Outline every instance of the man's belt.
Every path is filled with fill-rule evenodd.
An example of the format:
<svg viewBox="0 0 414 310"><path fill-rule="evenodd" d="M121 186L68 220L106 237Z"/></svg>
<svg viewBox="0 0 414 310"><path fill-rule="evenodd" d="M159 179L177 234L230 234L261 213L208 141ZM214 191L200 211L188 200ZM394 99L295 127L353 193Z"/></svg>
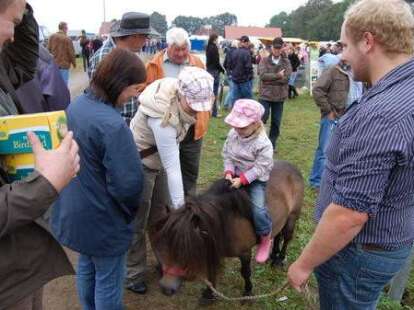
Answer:
<svg viewBox="0 0 414 310"><path fill-rule="evenodd" d="M155 145L156 146L152 146L146 149L140 151L140 155L141 159L143 159L149 156L158 152L157 146Z"/></svg>
<svg viewBox="0 0 414 310"><path fill-rule="evenodd" d="M371 251L389 251L386 248L380 245L374 244L361 244L361 248L364 250Z"/></svg>

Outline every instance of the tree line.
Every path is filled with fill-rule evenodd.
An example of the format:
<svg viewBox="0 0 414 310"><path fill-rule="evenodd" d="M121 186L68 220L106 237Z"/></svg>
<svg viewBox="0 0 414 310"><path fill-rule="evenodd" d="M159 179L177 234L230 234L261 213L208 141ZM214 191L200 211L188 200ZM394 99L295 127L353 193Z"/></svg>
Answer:
<svg viewBox="0 0 414 310"><path fill-rule="evenodd" d="M334 4L331 0L309 0L306 4L301 6L289 14L285 12L282 12L273 16L270 20L268 27L278 27L282 28L283 36L288 37L297 37L308 40L322 41L335 40L339 39L341 27L344 15L347 9L355 0L345 0Z"/></svg>
<svg viewBox="0 0 414 310"><path fill-rule="evenodd" d="M203 26L207 25L211 26L212 30L218 34L224 36L224 30L225 26L230 25L237 25L237 16L233 14L228 13L225 13L214 16L202 18L190 16L178 16L172 21L172 25L183 28L184 29L191 34L195 33ZM163 15L157 12L151 13L151 26L160 33L163 37L168 29L167 19L166 21L166 15Z"/></svg>
<svg viewBox="0 0 414 310"><path fill-rule="evenodd" d="M281 27L284 37L297 37L308 40L322 41L335 40L339 39L341 26L343 22L344 14L350 5L357 0L344 0L335 3L331 0L308 0L306 4L299 7L290 13L282 12L275 15L271 18L267 27ZM172 25L183 28L191 34L195 33L203 26L209 25L218 34L224 36L224 27L227 25L237 25L237 16L227 12L219 15L204 18L189 16L178 16L172 21ZM151 16L151 26L164 36L168 29L167 16L154 11ZM414 0L406 0L412 5Z"/></svg>

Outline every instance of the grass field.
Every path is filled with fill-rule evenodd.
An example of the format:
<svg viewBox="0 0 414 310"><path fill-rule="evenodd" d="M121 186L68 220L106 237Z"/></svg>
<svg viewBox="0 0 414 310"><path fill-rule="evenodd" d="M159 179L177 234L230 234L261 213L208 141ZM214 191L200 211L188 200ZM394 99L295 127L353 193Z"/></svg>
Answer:
<svg viewBox="0 0 414 310"><path fill-rule="evenodd" d="M279 137L277 159L287 160L296 165L301 171L307 181L312 163L319 127L319 113L310 96L304 95L296 99L285 102L280 139ZM157 283L158 279L156 273L152 270L149 283L151 289L145 297L127 292L125 300L127 309L161 309L174 310L199 309L197 300L204 285L198 282L185 284L179 294L173 297L165 297L159 291ZM222 176L223 169L222 164L221 150L229 128L224 123L222 117L211 120L209 131L204 140L199 181L199 185L201 189L206 187L214 180ZM301 295L289 288L275 298L266 299L243 305L237 303L218 302L206 309L220 310L235 309L269 310L278 309L303 309L308 310L317 305L317 292L315 280L311 278L310 289L312 297L310 303ZM293 262L299 255L302 249L308 241L314 229L313 214L313 208L316 197L315 193L307 186L305 194L305 203L300 219L297 224L296 234L288 249L288 264ZM254 286L253 294L260 294L272 291L281 286L286 279L287 266L283 269L275 269L268 266L253 265L252 279ZM219 280L217 288L228 296L240 296L243 289L243 281L239 271L240 265L238 259L226 261L222 276ZM378 309L383 310L414 309L414 275L412 271L408 289L408 297L404 300L406 306L402 307L382 296ZM70 298L77 299L74 289L74 279L61 281L63 288L70 287ZM289 300L278 302L277 297L287 296ZM82 68L81 58L78 58L78 71ZM81 309L77 306L64 309Z"/></svg>
<svg viewBox="0 0 414 310"><path fill-rule="evenodd" d="M281 134L278 144L277 159L287 160L296 165L301 171L306 181L307 180L312 163L319 127L319 113L310 96L304 95L294 100L291 100L285 103ZM223 118L212 119L208 134L204 141L201 168L201 175L199 181L200 187L206 187L209 183L222 176L222 167L221 150L227 133L229 129L223 121ZM288 263L293 262L298 256L301 250L308 241L314 229L313 214L313 208L316 197L314 192L307 186L305 194L305 203L301 217L297 224L296 234L288 249ZM310 309L317 304L317 291L315 281L312 277L310 288L312 297L310 302L289 288L280 295L287 295L288 301L278 302L277 298L267 299L243 306L244 309ZM265 293L277 289L286 279L286 267L282 270L272 268L268 265L264 266L253 265L253 273L254 293L258 294ZM227 260L224 273L218 284L218 288L224 293L231 296L237 296L242 292L243 282L239 272L239 260ZM402 307L383 297L378 308L383 310L396 309L411 309L410 305L414 308L414 303L408 299L408 305ZM197 284L193 285L187 284L184 294L191 294L193 301L197 297L202 286ZM235 309L239 304L220 302L209 309ZM409 286L409 292L413 295L414 283L413 279Z"/></svg>

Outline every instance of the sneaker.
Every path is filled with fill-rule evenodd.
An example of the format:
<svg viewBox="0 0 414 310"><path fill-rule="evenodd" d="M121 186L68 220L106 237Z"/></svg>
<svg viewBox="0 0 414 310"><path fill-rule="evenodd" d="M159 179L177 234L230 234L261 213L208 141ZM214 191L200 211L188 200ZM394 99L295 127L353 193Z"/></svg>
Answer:
<svg viewBox="0 0 414 310"><path fill-rule="evenodd" d="M137 294L143 295L146 294L147 290L147 286L146 286L145 282L141 281L143 282L138 282L127 286L127 289Z"/></svg>
<svg viewBox="0 0 414 310"><path fill-rule="evenodd" d="M266 262L268 260L270 253L272 245L272 241L271 234L268 234L270 235L260 237L260 243L257 250L256 257L256 262L262 264Z"/></svg>

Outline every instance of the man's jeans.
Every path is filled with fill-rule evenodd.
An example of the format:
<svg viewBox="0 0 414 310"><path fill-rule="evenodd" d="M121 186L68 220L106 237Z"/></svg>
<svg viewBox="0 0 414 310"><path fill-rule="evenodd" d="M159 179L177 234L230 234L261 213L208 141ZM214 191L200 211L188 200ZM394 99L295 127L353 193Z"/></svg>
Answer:
<svg viewBox="0 0 414 310"><path fill-rule="evenodd" d="M102 310L123 310L123 285L125 274L125 254L113 257L97 257L80 254L78 264L76 279L78 292L81 305L83 310L93 310L97 309Z"/></svg>
<svg viewBox="0 0 414 310"><path fill-rule="evenodd" d="M252 80L245 82L241 83L237 83L233 81L233 96L234 101L237 101L239 99L252 99L253 97L253 90L252 92L253 84L253 80Z"/></svg>
<svg viewBox="0 0 414 310"><path fill-rule="evenodd" d="M220 72L217 70L213 71L207 71L213 76L214 80L213 91L215 98L213 105L212 112L212 117L217 117L218 111L219 106L220 102L218 102L218 93L220 82Z"/></svg>
<svg viewBox="0 0 414 310"><path fill-rule="evenodd" d="M402 267L410 253L411 245L400 249L391 251L375 250L366 250L360 245L356 245L350 244L326 262L315 269L315 273L318 283L319 288L320 306L320 310L372 310L376 309L377 302L384 287Z"/></svg>
<svg viewBox="0 0 414 310"><path fill-rule="evenodd" d="M89 68L90 64L90 55L86 54L82 54L82 55L83 64L84 72L87 72Z"/></svg>
<svg viewBox="0 0 414 310"><path fill-rule="evenodd" d="M260 100L260 102L264 107L265 111L263 115L262 120L265 125L268 120L270 114L271 118L271 121L269 134L269 138L272 144L274 149L276 149L276 142L280 134L280 129L283 111L283 102L273 102L265 100Z"/></svg>
<svg viewBox="0 0 414 310"><path fill-rule="evenodd" d="M69 82L69 69L59 69L61 76L64 81L67 86Z"/></svg>
<svg viewBox="0 0 414 310"><path fill-rule="evenodd" d="M319 141L318 146L315 152L313 164L310 176L309 177L309 182L311 187L318 188L320 187L323 171L325 166L326 150L329 144L330 139L332 132L336 125L337 120L330 120L326 117L323 117L320 122Z"/></svg>
<svg viewBox="0 0 414 310"><path fill-rule="evenodd" d="M230 77L228 80L228 90L224 103L224 107L227 109L232 109L234 102L234 84Z"/></svg>
<svg viewBox="0 0 414 310"><path fill-rule="evenodd" d="M298 73L299 72L292 72L289 78L288 85L293 86L295 86L296 81Z"/></svg>
<svg viewBox="0 0 414 310"><path fill-rule="evenodd" d="M266 182L262 182L258 180L256 180L247 187L252 205L252 210L255 227L256 234L259 236L266 236L271 232L272 228L272 221L269 215L266 203Z"/></svg>
<svg viewBox="0 0 414 310"><path fill-rule="evenodd" d="M185 195L196 195L196 186L199 173L199 168L201 152L202 144L203 139L194 140L194 125L190 127L190 128L185 138L180 144L180 159L181 169L183 181L184 191Z"/></svg>
<svg viewBox="0 0 414 310"><path fill-rule="evenodd" d="M169 195L168 191L167 178L164 170L152 170L143 165L144 181L142 195L137 215L134 221L134 226L135 230L132 242L129 248L127 259L127 272L126 285L127 287L144 281L147 268L147 256L146 235L146 231L148 220L152 206L164 206L168 204L169 200Z"/></svg>
<svg viewBox="0 0 414 310"><path fill-rule="evenodd" d="M413 247L409 256L401 269L390 282L390 288L388 294L390 298L391 299L398 302L401 302L407 283L409 279L412 265L414 258L414 247Z"/></svg>

